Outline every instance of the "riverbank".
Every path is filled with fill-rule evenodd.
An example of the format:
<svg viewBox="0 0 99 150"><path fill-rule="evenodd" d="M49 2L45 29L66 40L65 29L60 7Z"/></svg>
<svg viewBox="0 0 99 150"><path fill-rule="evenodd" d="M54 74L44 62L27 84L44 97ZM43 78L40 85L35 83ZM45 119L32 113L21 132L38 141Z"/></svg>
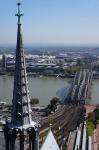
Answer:
<svg viewBox="0 0 99 150"><path fill-rule="evenodd" d="M60 73L39 73L27 72L28 77L29 76L36 77L51 77L64 78L74 78L75 75L74 74L64 73L66 74ZM14 72L0 72L0 75L3 76L3 75L14 76Z"/></svg>
<svg viewBox="0 0 99 150"><path fill-rule="evenodd" d="M55 75L55 73L51 74L50 72L50 74L46 73L39 73L27 72L27 76L34 77L41 77L39 78L46 77L53 77L51 78L55 77L57 78L61 78L65 79L63 78L69 79L73 79L75 76L75 74L65 73L66 74L61 73L63 74L59 73L61 74L56 73ZM14 76L14 72L1 72L0 70L0 76L5 76L6 75L10 76ZM97 75L93 75L93 79L95 80L99 80L99 75L95 76Z"/></svg>

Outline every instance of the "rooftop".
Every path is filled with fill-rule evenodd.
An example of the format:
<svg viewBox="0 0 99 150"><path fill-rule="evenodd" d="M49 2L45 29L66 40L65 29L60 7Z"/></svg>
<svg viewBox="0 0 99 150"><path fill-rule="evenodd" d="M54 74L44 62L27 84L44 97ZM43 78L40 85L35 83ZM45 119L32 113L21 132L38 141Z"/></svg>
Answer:
<svg viewBox="0 0 99 150"><path fill-rule="evenodd" d="M51 130L50 130L45 140L45 141L42 146L41 150L59 150L59 148L54 136Z"/></svg>

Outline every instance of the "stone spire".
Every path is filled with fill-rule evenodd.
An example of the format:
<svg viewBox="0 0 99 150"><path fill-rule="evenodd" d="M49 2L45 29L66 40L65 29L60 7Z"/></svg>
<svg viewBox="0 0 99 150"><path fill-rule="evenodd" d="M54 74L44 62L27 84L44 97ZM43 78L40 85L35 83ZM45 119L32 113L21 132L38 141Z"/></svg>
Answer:
<svg viewBox="0 0 99 150"><path fill-rule="evenodd" d="M25 60L23 45L22 39L21 26L20 20L23 15L23 14L20 13L20 7L21 3L19 2L17 3L18 7L18 12L16 15L18 18L18 26L17 37L16 56L15 70L14 81L13 97L12 104L12 108L11 123L7 122L5 126L4 127L5 145L5 149L8 150L27 150L25 149L34 150L38 150L39 148L39 139L38 141L39 134L39 130L38 125L36 122L32 121L32 117L31 115L32 111L31 110L30 103L29 92L27 84L28 84L27 79L26 67ZM15 141L19 141L20 144L16 144L17 142ZM16 147L19 146L18 148Z"/></svg>
<svg viewBox="0 0 99 150"><path fill-rule="evenodd" d="M21 16L23 16L24 15L20 13L20 7L21 3L18 3L18 13L16 15L18 18L18 25L17 38L16 55L15 71L14 80L14 88L13 92L12 109L12 119L11 121L13 125L19 126L24 125L31 124L31 113L30 102L28 86L26 69L25 59L23 45L22 39L21 26L20 20Z"/></svg>

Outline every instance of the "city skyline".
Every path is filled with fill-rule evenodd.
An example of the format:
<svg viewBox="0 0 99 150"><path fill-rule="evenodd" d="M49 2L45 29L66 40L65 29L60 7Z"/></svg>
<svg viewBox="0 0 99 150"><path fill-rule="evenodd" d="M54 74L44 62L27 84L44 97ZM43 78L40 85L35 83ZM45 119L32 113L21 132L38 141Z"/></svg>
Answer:
<svg viewBox="0 0 99 150"><path fill-rule="evenodd" d="M25 16L22 20L23 25L22 28L24 35L24 43L29 44L60 44L73 45L78 44L98 44L99 38L99 28L98 30L99 22L99 12L98 8L99 8L98 4L99 4L98 0L82 0L84 1L78 0L66 0L68 1L62 0L52 0L48 1L44 0L40 1L41 0L34 1L30 0L29 2L27 1L22 1L22 9L24 13ZM15 44L16 38L16 29L15 22L17 26L17 24L13 12L16 12L16 1L12 1L12 0L8 1L4 0L2 2L1 0L0 11L1 24L0 27L0 44Z"/></svg>
<svg viewBox="0 0 99 150"><path fill-rule="evenodd" d="M90 0L92 3L86 3L82 2L76 3L70 0L73 4L71 8L71 3L67 3L63 0L64 4L68 4L66 9L65 5L58 0L50 1L41 0L44 2L35 1L34 5L32 6L33 2L29 3L25 2L21 11L21 0L17 0L17 10L14 17L17 20L16 31L13 27L12 21L15 22L10 15L10 11L6 11L1 19L1 26L4 28L0 28L2 32L1 36L5 41L14 43L16 40L16 48L15 53L6 54L0 46L1 53L0 66L0 84L1 82L0 92L7 96L7 100L0 97L0 149L5 150L52 150L70 149L81 150L90 149L99 150L99 108L98 101L95 101L95 96L99 97L95 92L95 79L99 79L99 53L95 54L98 49L97 47L91 48L78 47L78 52L74 51L71 51L70 47L65 51L61 48L59 53L60 46L55 47L55 52L54 47L50 47L53 53L52 54L41 46L37 54L37 47L34 51L34 56L33 53L25 55L24 43L29 41L32 45L34 42L37 46L37 43L46 44L50 43L55 45L55 43L63 45L67 43L71 45L78 43L78 45L82 43L87 45L89 42L90 45L97 44L98 26L96 29L97 14L92 12L99 12L92 9L99 5L94 5L96 1ZM10 80L11 76L13 81L13 87L10 86L6 87L6 79ZM42 95L46 96L47 92L50 94L50 98L46 97L45 100L47 104L43 104ZM6 3L6 10L7 10L14 6L13 3ZM65 83L65 87L60 81L59 86L55 86L60 78ZM12 101L8 98L7 94L9 94L9 88L12 94ZM44 89L46 86L46 81L51 79L48 84L49 88ZM32 87L29 87L29 78L31 78ZM32 90L33 97L31 97L29 88ZM25 19L22 19L24 15L23 12L27 14ZM32 8L34 7L35 14L33 14ZM54 94L49 93L54 90L55 90ZM40 91L42 96L38 98ZM41 79L43 83L40 88ZM4 21L7 27L3 26ZM33 21L36 23L32 27ZM73 48L77 51L77 46ZM3 79L4 86L1 84ZM67 14L67 20L64 19ZM3 14L3 6L1 12ZM10 46L7 50L11 50ZM43 53L41 53L41 49L43 49ZM96 85L96 90L99 88ZM70 14L70 7L72 11ZM37 96L35 97L36 92L37 92ZM4 16L6 16L6 22ZM68 23L65 28L67 21ZM38 81L38 86L36 86ZM55 95L53 98L52 95ZM14 29L16 33L14 33Z"/></svg>

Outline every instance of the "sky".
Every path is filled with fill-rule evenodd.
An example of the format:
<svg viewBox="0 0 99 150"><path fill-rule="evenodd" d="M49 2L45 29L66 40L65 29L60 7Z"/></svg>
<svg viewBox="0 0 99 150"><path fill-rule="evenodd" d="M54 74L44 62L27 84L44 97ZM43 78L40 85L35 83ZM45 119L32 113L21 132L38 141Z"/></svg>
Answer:
<svg viewBox="0 0 99 150"><path fill-rule="evenodd" d="M99 0L21 0L22 4L21 8L23 14L24 12L24 16L22 19L22 25L23 39L25 44L64 44L68 45L79 44L88 44L90 45L95 44L99 44ZM16 43L17 23L17 19L15 16L16 11L17 13L16 0L0 0L0 44L14 44Z"/></svg>

